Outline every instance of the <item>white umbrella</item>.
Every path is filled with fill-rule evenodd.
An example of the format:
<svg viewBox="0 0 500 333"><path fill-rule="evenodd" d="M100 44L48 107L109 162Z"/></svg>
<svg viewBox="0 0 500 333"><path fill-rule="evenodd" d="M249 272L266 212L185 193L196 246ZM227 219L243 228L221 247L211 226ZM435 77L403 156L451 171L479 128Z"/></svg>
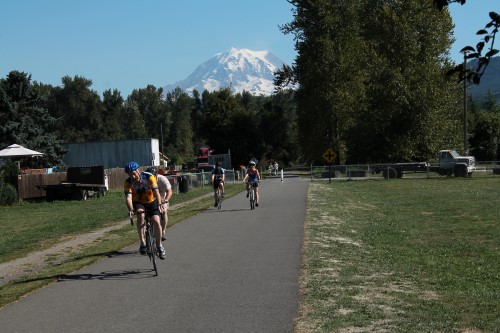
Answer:
<svg viewBox="0 0 500 333"><path fill-rule="evenodd" d="M0 150L0 158L19 157L41 156L44 154L30 149L29 149L17 144L13 144L2 150Z"/></svg>

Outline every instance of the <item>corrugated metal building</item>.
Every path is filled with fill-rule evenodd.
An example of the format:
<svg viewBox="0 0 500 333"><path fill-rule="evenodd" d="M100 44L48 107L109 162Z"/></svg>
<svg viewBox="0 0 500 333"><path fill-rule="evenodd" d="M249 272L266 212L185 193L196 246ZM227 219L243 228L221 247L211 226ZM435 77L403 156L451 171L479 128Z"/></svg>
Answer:
<svg viewBox="0 0 500 333"><path fill-rule="evenodd" d="M61 145L69 151L64 155L63 160L67 167L103 165L105 169L118 167L123 168L129 161L135 161L142 166L160 166L159 139L150 138L148 139L125 140L103 141L76 143L70 143Z"/></svg>

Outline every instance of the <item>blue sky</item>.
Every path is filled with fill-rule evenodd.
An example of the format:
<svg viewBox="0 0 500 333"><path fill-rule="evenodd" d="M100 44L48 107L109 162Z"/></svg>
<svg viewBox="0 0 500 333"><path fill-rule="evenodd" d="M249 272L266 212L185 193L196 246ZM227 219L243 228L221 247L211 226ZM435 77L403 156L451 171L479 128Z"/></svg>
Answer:
<svg viewBox="0 0 500 333"><path fill-rule="evenodd" d="M118 89L125 98L135 89L143 88L150 84L159 87L185 79L199 65L217 53L225 51L232 47L271 51L286 63L291 64L295 57L292 36L282 34L277 27L292 20L291 5L285 0L72 0L0 0L0 76L5 77L13 69L31 74L34 81L60 86L62 77L79 75L91 80L93 84L91 88L100 94L107 89ZM450 9L456 25L455 36L457 41L451 51L452 59L459 61L461 57L459 50L466 45L474 45L480 40L474 33L488 23L488 11L500 12L500 0L467 0L466 6L452 5Z"/></svg>

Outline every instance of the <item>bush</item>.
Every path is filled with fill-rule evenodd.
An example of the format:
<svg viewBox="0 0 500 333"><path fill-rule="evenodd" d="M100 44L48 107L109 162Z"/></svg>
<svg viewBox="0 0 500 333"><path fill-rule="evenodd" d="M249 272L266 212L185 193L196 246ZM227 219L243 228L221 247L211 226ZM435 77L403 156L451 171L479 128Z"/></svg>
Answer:
<svg viewBox="0 0 500 333"><path fill-rule="evenodd" d="M11 205L17 201L17 191L16 191L15 187L10 184L6 184L0 183L0 205Z"/></svg>

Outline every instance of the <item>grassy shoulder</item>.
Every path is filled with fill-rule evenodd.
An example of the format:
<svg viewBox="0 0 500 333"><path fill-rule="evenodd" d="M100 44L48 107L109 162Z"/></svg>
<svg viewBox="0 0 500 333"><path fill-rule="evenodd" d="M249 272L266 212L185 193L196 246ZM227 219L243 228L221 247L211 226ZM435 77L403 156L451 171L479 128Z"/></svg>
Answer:
<svg viewBox="0 0 500 333"><path fill-rule="evenodd" d="M97 230L109 226L118 224L128 219L123 192L110 192L109 195L99 198L92 198L86 201L60 201L49 203L29 203L8 207L0 207L1 216L0 223L0 263L25 256L32 252L41 250L72 237ZM8 283L0 287L0 307L5 305L19 298L29 292L54 281L64 276L96 261L116 253L122 248L137 242L137 233L135 227L127 225L123 227L106 233L96 241L78 249L57 260L49 260L45 268L28 274L22 278ZM209 195L213 190L209 187L192 189L186 193L175 195L170 199L171 205L180 204L177 208L169 211L169 227L212 206L214 198ZM226 184L226 198L241 192L245 188L240 184ZM200 200L191 201L196 198Z"/></svg>
<svg viewBox="0 0 500 333"><path fill-rule="evenodd" d="M295 326L299 332L370 331L412 332L495 331L500 327L500 267L500 251L498 208L500 204L500 178L444 178L440 179L406 179L389 181L311 182L308 202L302 283L303 301L300 317Z"/></svg>

